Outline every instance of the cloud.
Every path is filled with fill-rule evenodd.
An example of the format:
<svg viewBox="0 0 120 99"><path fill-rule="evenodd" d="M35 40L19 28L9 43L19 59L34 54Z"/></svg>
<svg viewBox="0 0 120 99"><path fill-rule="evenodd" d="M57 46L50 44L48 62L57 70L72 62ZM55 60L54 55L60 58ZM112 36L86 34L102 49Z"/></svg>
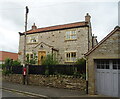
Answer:
<svg viewBox="0 0 120 99"><path fill-rule="evenodd" d="M117 25L118 21L118 7L117 9L118 3L116 2L81 2L78 0L63 1L59 0L56 1L56 0L49 1L49 0L24 0L7 0L0 2L0 47L1 49L2 47L4 51L5 50L14 52L18 52L19 40L19 36L18 32L24 32L25 18L25 8L26 4L29 8L28 19L28 29L31 29L31 25L35 22L38 27L44 27L54 25L65 24L75 22L85 21L85 15L86 13L90 13L91 17L92 27L93 33L97 36L99 41L109 33Z"/></svg>

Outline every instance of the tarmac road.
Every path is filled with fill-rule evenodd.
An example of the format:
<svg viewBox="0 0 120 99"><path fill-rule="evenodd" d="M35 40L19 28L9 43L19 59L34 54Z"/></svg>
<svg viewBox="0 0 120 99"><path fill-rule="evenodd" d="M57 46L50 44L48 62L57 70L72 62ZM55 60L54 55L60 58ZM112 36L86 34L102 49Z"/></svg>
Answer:
<svg viewBox="0 0 120 99"><path fill-rule="evenodd" d="M27 95L23 93L15 92L7 90L2 89L2 99L37 99L39 98L37 97L31 96L32 95ZM40 98L40 96L39 99L42 99L44 98Z"/></svg>

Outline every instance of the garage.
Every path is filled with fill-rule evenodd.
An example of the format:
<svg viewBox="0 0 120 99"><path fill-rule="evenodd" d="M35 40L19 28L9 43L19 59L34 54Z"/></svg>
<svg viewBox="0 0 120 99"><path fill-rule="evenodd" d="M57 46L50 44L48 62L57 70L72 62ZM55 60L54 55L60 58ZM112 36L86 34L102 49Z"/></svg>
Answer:
<svg viewBox="0 0 120 99"><path fill-rule="evenodd" d="M86 68L87 74L86 79L87 77L86 82L88 79L88 93L92 95L98 94L99 95L111 96L116 97L120 97L120 27L118 26L116 26L106 37L101 40L98 44L85 54L86 60Z"/></svg>
<svg viewBox="0 0 120 99"><path fill-rule="evenodd" d="M99 94L111 96L115 96L115 97L119 96L119 91L120 89L119 85L120 81L119 83L120 79L120 60L118 59L111 59L113 60L107 59L109 60L105 59L97 59L96 61L95 59L96 74L96 93Z"/></svg>

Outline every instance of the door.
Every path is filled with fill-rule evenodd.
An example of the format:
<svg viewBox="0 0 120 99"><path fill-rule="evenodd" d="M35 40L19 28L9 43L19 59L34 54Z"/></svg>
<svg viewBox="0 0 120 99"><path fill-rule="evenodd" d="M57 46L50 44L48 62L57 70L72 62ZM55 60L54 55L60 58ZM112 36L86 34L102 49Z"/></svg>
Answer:
<svg viewBox="0 0 120 99"><path fill-rule="evenodd" d="M38 54L38 65L41 65L42 64L42 60L46 55L46 51L39 51Z"/></svg>
<svg viewBox="0 0 120 99"><path fill-rule="evenodd" d="M118 97L119 95L119 78L118 74L119 76L120 64L120 60L116 59L112 60L95 60L96 68L96 93L99 94L105 95Z"/></svg>

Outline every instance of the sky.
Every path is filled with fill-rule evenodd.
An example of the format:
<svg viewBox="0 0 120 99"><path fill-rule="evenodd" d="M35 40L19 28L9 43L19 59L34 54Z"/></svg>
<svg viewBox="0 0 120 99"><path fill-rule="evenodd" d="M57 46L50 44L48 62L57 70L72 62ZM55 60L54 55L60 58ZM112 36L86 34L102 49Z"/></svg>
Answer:
<svg viewBox="0 0 120 99"><path fill-rule="evenodd" d="M4 51L13 52L17 53L19 50L19 33L17 32L24 32L25 30L25 8L27 5L29 9L28 18L28 30L30 30L34 22L38 28L46 27L50 26L66 24L71 23L84 21L86 13L89 13L91 17L92 31L92 33L96 36L97 36L98 41L102 40L105 36L113 30L118 24L118 1L120 0L0 0L0 50Z"/></svg>

